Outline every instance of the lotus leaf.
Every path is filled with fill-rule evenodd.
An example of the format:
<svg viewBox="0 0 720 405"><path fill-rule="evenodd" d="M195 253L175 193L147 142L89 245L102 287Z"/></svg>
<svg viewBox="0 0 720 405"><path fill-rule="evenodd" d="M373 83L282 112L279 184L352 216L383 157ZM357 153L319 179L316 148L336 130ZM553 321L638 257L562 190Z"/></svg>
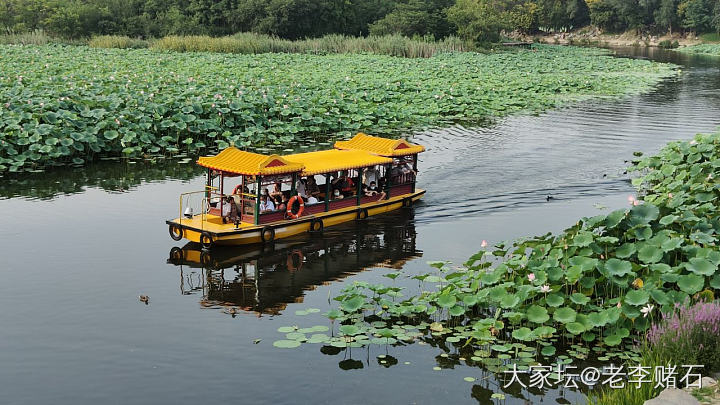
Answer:
<svg viewBox="0 0 720 405"><path fill-rule="evenodd" d="M566 307L562 307L557 309L553 314L553 319L557 321L565 324L573 322L576 320L576 315L577 315L576 311L571 308Z"/></svg>
<svg viewBox="0 0 720 405"><path fill-rule="evenodd" d="M529 321L537 323L542 323L546 322L550 318L546 309L537 305L531 305L527 310L526 314Z"/></svg>
<svg viewBox="0 0 720 405"><path fill-rule="evenodd" d="M644 305L649 300L649 295L646 291L642 290L631 290L626 293L624 301L630 305L639 306Z"/></svg>

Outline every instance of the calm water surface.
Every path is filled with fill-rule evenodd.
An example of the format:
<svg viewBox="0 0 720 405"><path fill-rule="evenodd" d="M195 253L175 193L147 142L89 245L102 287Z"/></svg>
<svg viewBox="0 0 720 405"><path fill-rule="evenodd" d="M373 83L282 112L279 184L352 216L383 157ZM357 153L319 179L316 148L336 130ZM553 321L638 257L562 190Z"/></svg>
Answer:
<svg viewBox="0 0 720 405"><path fill-rule="evenodd" d="M490 403L490 394L503 391L495 377L458 359L453 348L426 344L392 347L379 346L336 352L308 344L292 350L275 349L272 342L283 337L277 327L330 325L321 314L295 315L306 308L331 309L329 299L353 281L392 282L381 275L401 269L406 274L429 272L428 260L462 261L479 249L482 238L492 242L564 229L581 217L600 213L598 204L612 208L626 204L626 196L633 191L622 171L635 150L653 152L670 140L685 139L720 125L720 59L685 56L657 50L619 49L620 54L674 62L682 66L682 73L647 94L618 101L594 101L536 116L513 117L487 128L453 128L420 132L413 138L429 148L421 157L419 181L428 191L424 202L412 210L330 229L321 237L295 239L267 248L216 249L209 254L171 241L163 221L176 213L178 193L203 187L200 173L188 164L144 165L107 162L88 169L58 170L22 179L0 179L0 210L4 218L0 241L3 263L0 269L0 404L29 404L364 403ZM582 400L582 394L571 391L506 390L507 403L574 403ZM413 291L417 286L400 276L395 282ZM149 306L137 301L140 294L150 295ZM479 379L474 384L463 381L466 375ZM389 355L383 365L376 356Z"/></svg>

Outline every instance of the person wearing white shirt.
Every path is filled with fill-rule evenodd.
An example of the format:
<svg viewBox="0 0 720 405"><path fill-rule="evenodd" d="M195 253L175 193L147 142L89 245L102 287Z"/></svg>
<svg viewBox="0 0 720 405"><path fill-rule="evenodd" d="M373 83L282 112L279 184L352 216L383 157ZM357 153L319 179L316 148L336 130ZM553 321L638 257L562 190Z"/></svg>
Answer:
<svg viewBox="0 0 720 405"><path fill-rule="evenodd" d="M305 184L299 177L296 183L296 188L297 194L301 196L303 199L307 199Z"/></svg>
<svg viewBox="0 0 720 405"><path fill-rule="evenodd" d="M275 208L274 204L271 199L269 199L266 195L262 195L261 197L260 210L261 213L273 211L275 210Z"/></svg>

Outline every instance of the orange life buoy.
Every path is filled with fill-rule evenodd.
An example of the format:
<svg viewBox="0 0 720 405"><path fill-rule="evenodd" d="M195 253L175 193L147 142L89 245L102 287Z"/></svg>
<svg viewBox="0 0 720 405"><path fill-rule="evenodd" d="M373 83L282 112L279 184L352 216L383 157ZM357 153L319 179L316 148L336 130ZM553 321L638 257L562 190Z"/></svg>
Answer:
<svg viewBox="0 0 720 405"><path fill-rule="evenodd" d="M291 197L287 204L287 216L292 219L296 219L300 217L304 210L304 201L300 195L296 195ZM292 213L292 207L297 200L299 203L299 208L297 213Z"/></svg>
<svg viewBox="0 0 720 405"><path fill-rule="evenodd" d="M299 250L295 250L288 254L287 261L287 267L289 271L293 272L298 270L302 267L303 261L303 253Z"/></svg>

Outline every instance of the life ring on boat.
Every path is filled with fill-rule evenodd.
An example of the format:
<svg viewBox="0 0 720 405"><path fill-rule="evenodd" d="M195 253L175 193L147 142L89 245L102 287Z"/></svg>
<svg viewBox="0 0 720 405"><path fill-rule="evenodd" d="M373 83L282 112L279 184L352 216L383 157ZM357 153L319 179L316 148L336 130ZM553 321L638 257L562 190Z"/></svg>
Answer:
<svg viewBox="0 0 720 405"><path fill-rule="evenodd" d="M207 232L202 232L199 240L201 245L203 249L210 249L213 245L213 240L211 235Z"/></svg>
<svg viewBox="0 0 720 405"><path fill-rule="evenodd" d="M300 217L304 210L304 201L300 195L296 195L291 197L287 204L287 209L286 213L288 218L292 219L296 219ZM300 204L297 213L293 213L293 208L296 201Z"/></svg>
<svg viewBox="0 0 720 405"><path fill-rule="evenodd" d="M271 242L274 240L275 236L275 231L272 227L267 226L261 229L261 238L262 242Z"/></svg>
<svg viewBox="0 0 720 405"><path fill-rule="evenodd" d="M176 264L180 264L183 258L183 253L181 248L177 247L173 247L170 251L169 255L169 259L171 263Z"/></svg>
<svg viewBox="0 0 720 405"><path fill-rule="evenodd" d="M293 250L287 257L287 267L289 271L293 272L301 269L303 262L304 256L300 250Z"/></svg>
<svg viewBox="0 0 720 405"><path fill-rule="evenodd" d="M170 236L174 241L178 241L182 239L183 237L183 230L179 226L174 224L170 224L169 227L169 232Z"/></svg>
<svg viewBox="0 0 720 405"><path fill-rule="evenodd" d="M368 212L367 208L361 208L361 209L357 211L357 214L356 219L361 220L363 220L367 218L368 216Z"/></svg>
<svg viewBox="0 0 720 405"><path fill-rule="evenodd" d="M324 224L322 220L317 218L313 218L310 223L310 227L309 231L313 233L317 233L322 232L324 228Z"/></svg>

